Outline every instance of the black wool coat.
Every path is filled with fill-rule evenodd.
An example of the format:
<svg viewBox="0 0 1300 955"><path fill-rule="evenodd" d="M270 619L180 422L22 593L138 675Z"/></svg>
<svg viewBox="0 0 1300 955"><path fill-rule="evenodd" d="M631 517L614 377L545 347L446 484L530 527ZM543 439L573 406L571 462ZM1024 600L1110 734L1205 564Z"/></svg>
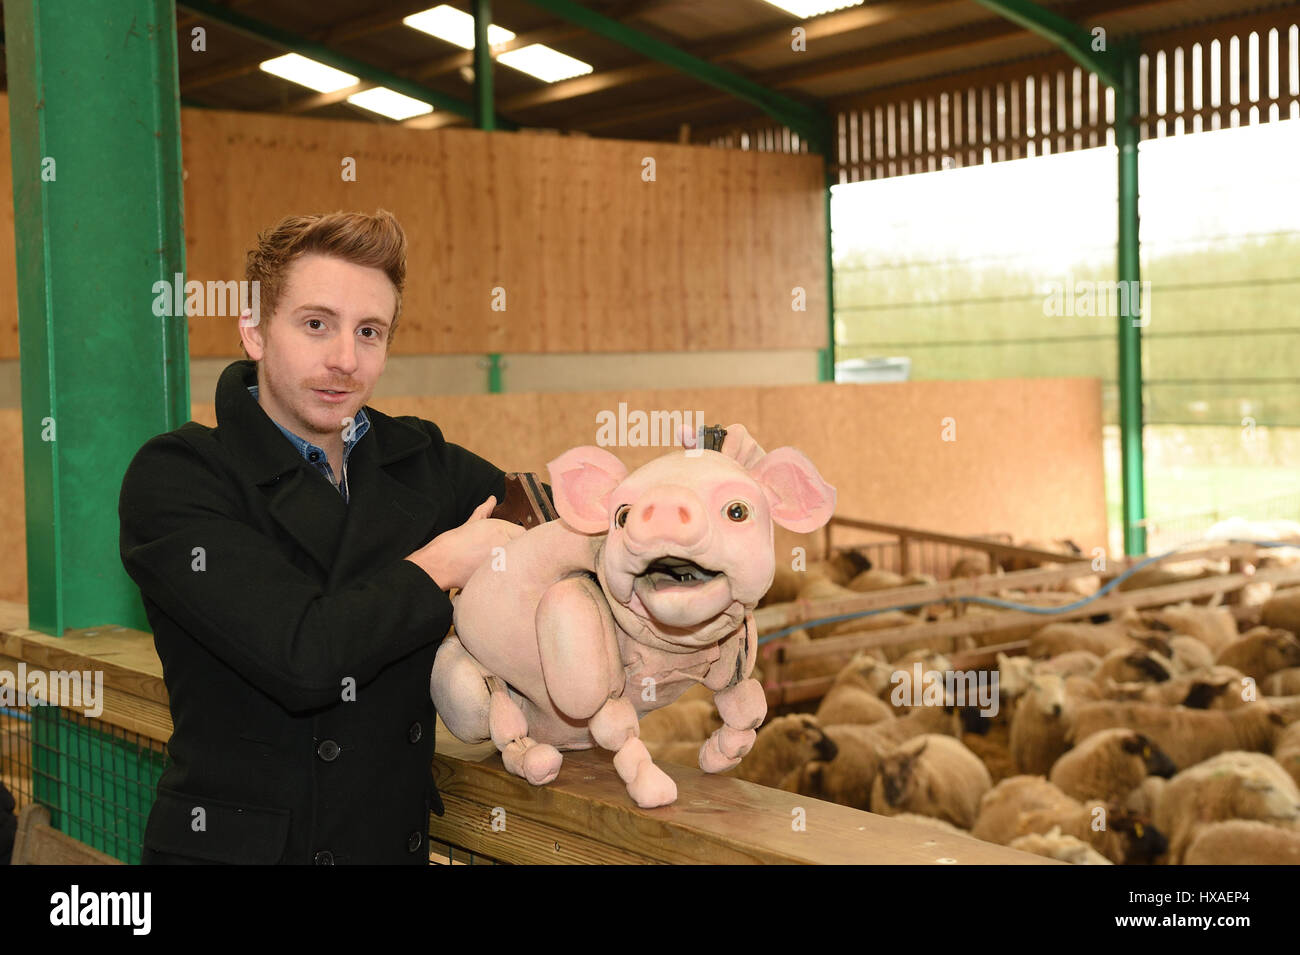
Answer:
<svg viewBox="0 0 1300 955"><path fill-rule="evenodd" d="M252 863L427 863L427 815L443 809L431 776L435 715L428 686L434 656L452 621L452 602L424 571L403 557L463 522L490 494L504 500L505 474L487 461L445 439L436 424L412 416L393 418L366 407L371 427L348 456L349 502L297 452L246 389L257 380L253 361L237 361L223 371L216 393L217 428L192 423L149 440L135 456L123 480L119 506L121 559L140 589L162 663L174 725L170 755L145 832L145 861Z"/></svg>

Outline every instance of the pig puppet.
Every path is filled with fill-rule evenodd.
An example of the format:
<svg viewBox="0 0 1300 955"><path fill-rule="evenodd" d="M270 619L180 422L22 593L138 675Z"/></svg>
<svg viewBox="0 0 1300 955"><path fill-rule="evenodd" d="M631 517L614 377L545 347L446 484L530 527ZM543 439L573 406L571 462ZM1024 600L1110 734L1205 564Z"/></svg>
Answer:
<svg viewBox="0 0 1300 955"><path fill-rule="evenodd" d="M748 752L766 713L765 694L751 675L757 654L757 632L752 611L774 576L773 522L800 534L821 528L832 515L836 493L804 455L787 446L765 454L747 469L734 458L712 450L671 452L632 473L609 451L589 446L569 450L547 465L559 520L538 525L505 546L503 555L482 565L469 579L454 605L455 634L447 637L437 654L430 685L437 711L453 734L470 743L492 738L510 772L541 786L558 776L563 751L601 747L615 752L614 765L638 807L669 805L678 797L674 781L653 763L639 736L639 715L672 702L698 681L711 689L724 725L701 746L698 765L708 773L729 770Z"/></svg>

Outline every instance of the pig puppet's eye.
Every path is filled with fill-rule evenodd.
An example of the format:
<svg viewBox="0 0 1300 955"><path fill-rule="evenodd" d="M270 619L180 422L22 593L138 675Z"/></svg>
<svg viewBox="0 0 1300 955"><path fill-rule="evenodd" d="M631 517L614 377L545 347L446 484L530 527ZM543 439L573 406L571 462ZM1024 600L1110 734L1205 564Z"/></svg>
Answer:
<svg viewBox="0 0 1300 955"><path fill-rule="evenodd" d="M630 511L630 505L621 505L616 511L614 518L615 525L620 528L626 524L627 518Z"/></svg>
<svg viewBox="0 0 1300 955"><path fill-rule="evenodd" d="M748 505L741 501L732 501L725 507L724 512L729 519L735 522L742 522L748 518L750 512Z"/></svg>

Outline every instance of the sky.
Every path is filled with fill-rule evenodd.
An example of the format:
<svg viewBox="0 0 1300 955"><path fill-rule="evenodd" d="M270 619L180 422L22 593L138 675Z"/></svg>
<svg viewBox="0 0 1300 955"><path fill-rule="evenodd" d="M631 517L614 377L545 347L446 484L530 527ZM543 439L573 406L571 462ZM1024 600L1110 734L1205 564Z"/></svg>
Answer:
<svg viewBox="0 0 1300 955"><path fill-rule="evenodd" d="M1025 267L1059 271L1082 261L1114 262L1117 225L1117 150L1112 146L839 186L832 188L832 220L836 256L850 250L867 252L869 265L914 260L1015 259ZM1222 236L1300 230L1300 119L1145 141L1139 146L1140 240L1154 251L1166 247L1187 251L1222 243ZM1046 209L1058 214L1045 221Z"/></svg>

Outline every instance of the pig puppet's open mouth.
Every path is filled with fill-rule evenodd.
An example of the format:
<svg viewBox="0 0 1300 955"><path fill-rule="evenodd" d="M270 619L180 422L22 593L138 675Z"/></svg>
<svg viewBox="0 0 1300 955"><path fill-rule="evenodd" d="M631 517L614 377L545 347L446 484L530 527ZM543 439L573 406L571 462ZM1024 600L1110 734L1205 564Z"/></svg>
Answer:
<svg viewBox="0 0 1300 955"><path fill-rule="evenodd" d="M722 572L703 567L687 559L670 555L662 555L651 560L633 579L633 591L651 617L657 622L675 627L689 627L710 620L729 606L733 601L729 578Z"/></svg>

